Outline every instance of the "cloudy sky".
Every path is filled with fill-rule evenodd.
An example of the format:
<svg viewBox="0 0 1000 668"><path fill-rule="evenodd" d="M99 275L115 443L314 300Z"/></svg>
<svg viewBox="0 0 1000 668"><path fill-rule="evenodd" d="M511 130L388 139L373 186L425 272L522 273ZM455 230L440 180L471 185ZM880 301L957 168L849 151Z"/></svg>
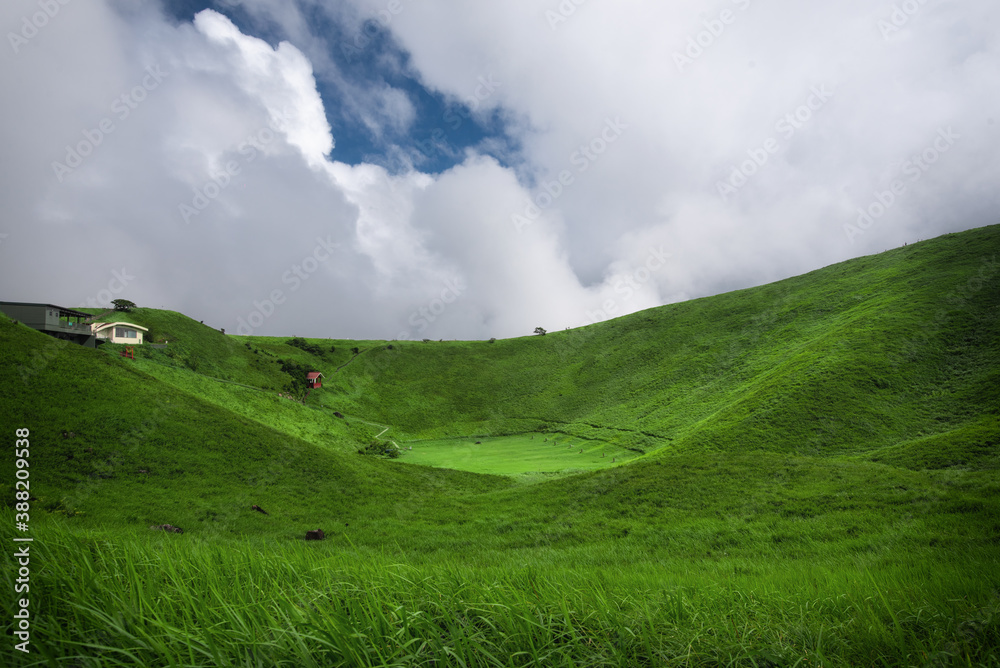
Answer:
<svg viewBox="0 0 1000 668"><path fill-rule="evenodd" d="M572 327L659 305L761 284L940 234L1000 222L1000 5L994 0L842 0L836 3L750 0L508 0L488 3L435 0L7 0L0 5L1 49L0 299L84 306L126 297L140 305L177 310L231 333L395 339L508 337Z"/></svg>

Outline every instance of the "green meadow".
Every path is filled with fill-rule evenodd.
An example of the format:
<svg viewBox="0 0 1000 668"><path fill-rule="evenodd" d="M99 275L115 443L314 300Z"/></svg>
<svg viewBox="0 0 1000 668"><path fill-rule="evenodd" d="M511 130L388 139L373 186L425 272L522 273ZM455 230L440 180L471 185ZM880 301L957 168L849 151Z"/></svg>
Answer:
<svg viewBox="0 0 1000 668"><path fill-rule="evenodd" d="M126 316L164 348L137 347L134 361L109 344L93 350L60 342L0 315L0 424L7 434L0 483L5 666L1000 666L1000 226L990 226L852 260L775 283L644 311L583 328L495 341L364 341L227 335L172 311L139 308ZM20 567L12 538L30 536L30 591L15 594ZM13 650L20 597L29 599L30 653ZM30 456L15 456L15 429L29 430ZM29 531L16 529L17 502L30 505ZM323 387L306 393L305 371L321 371ZM30 490L15 489L17 470L29 471ZM311 529L324 529L325 541L304 541ZM184 533L150 530L168 522Z"/></svg>
<svg viewBox="0 0 1000 668"><path fill-rule="evenodd" d="M467 437L405 442L400 445L400 460L409 463L482 473L512 476L530 474L568 474L599 469L626 462L637 453L596 440L588 440L556 433L539 433L492 437Z"/></svg>

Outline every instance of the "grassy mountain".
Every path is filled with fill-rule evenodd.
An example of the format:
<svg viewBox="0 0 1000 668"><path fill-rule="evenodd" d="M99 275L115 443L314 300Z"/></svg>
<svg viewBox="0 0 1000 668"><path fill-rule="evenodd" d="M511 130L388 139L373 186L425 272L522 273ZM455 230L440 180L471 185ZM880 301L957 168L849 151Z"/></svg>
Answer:
<svg viewBox="0 0 1000 668"><path fill-rule="evenodd" d="M853 260L769 285L657 308L576 330L490 342L353 341L228 336L173 312L141 308L127 315L166 348L137 347L135 360L120 358L111 344L92 350L60 342L0 316L0 424L31 430L31 526L47 559L73 565L39 573L48 619L37 618L56 656L86 658L96 645L114 647L116 662L140 655L144 665L295 664L415 665L437 655L468 664L781 665L812 661L830 665L1000 662L1000 548L1000 270L1000 226L991 226ZM270 580L258 598L225 595L247 586L232 569ZM541 467L534 475L505 476L504 453ZM303 552L302 532L320 526L330 539ZM9 522L13 526L14 478L0 481ZM305 396L302 373L321 370L324 387ZM166 522L185 528L184 536L163 536L147 527ZM402 446L398 459L361 455L374 441L376 453ZM197 604L184 587L197 581L206 597ZM190 612L196 604L209 624L198 623ZM6 471L14 470L14 452L6 450Z"/></svg>
<svg viewBox="0 0 1000 668"><path fill-rule="evenodd" d="M131 318L151 328L157 339L174 339L166 352L148 351L150 360L275 391L287 387L289 378L280 372L278 360L284 359L325 372L324 389L310 397L311 404L387 425L402 439L523 433L547 428L651 451L670 445L819 454L863 453L958 428L981 415L1000 379L995 328L997 303L996 227L989 227L843 263L766 286L652 309L585 328L494 342L395 342L306 340L320 355L287 345L288 339L225 336L174 313L141 309Z"/></svg>

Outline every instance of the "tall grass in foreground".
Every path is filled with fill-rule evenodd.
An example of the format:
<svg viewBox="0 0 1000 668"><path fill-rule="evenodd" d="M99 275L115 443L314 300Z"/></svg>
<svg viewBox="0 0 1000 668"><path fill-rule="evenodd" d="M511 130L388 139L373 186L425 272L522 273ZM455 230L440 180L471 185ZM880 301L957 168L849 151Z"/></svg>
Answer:
<svg viewBox="0 0 1000 668"><path fill-rule="evenodd" d="M553 551L528 562L500 565L496 554L472 554L466 564L452 557L434 565L411 565L398 558L338 549L326 543L272 544L262 540L203 542L188 536L77 534L53 525L38 528L32 548L32 655L17 657L21 665L100 666L587 666L1000 665L1000 574L995 552L894 554L895 561L864 566L854 561L822 563L777 559L764 574L760 562L738 559L705 562L653 560L639 552L621 554L621 567L613 570L571 564L582 559ZM4 587L11 592L15 570L8 550L4 552Z"/></svg>

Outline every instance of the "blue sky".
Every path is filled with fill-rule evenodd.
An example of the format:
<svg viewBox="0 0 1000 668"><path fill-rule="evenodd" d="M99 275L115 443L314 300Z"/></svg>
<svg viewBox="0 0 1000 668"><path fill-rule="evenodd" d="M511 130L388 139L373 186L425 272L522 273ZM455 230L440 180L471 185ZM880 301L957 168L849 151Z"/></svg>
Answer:
<svg viewBox="0 0 1000 668"><path fill-rule="evenodd" d="M403 92L413 104L416 114L413 124L404 131L389 131L384 135L376 135L347 107L338 104L334 86L320 74L317 78L317 89L324 101L326 114L336 140L335 159L353 165L365 162L383 165L395 173L406 167L393 157L392 146L414 157L414 166L427 173L439 173L461 162L466 148L482 146L487 139L500 144L501 150L483 149L503 164L516 157L516 145L507 134L503 115L496 111L484 119L473 113L471 105L446 99L441 93L424 87L411 70L408 54L376 18L365 18L360 30L347 28L316 8L302 7L312 30L327 42L325 52L343 75L358 84L370 87L384 84ZM254 17L238 2L197 2L173 0L163 7L175 20L190 22L197 13L206 9L222 10L244 34L259 38L274 46L290 37L279 24ZM488 91L488 79L482 93Z"/></svg>
<svg viewBox="0 0 1000 668"><path fill-rule="evenodd" d="M217 0L212 3L130 0L51 3L11 0L0 5L0 86L0 138L5 148L0 185L0 284L3 299L80 306L127 298L141 305L177 310L231 333L376 339L499 338L576 327L653 307L762 284L949 232L996 223L1000 200L1000 6L993 0L809 3L748 0L627 0L507 0L501 3L457 3L452 0Z"/></svg>

